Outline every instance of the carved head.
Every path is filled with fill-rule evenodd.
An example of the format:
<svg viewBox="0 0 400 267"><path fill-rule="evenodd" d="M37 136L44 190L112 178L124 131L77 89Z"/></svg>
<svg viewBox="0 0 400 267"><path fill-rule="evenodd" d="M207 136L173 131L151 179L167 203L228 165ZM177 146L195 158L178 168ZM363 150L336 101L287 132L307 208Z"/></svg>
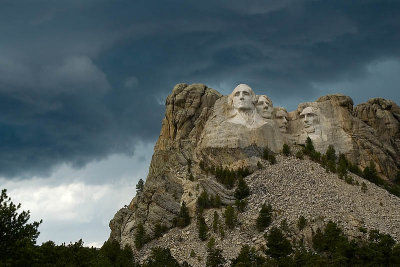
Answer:
<svg viewBox="0 0 400 267"><path fill-rule="evenodd" d="M230 105L235 109L238 110L250 110L255 109L256 97L255 93L253 91L248 85L244 84L239 84L233 91L229 96L228 100Z"/></svg>
<svg viewBox="0 0 400 267"><path fill-rule="evenodd" d="M264 118L267 119L271 119L273 110L273 105L271 100L265 95L259 95L258 98L256 106L257 109L259 114Z"/></svg>
<svg viewBox="0 0 400 267"><path fill-rule="evenodd" d="M275 119L278 125L280 132L285 133L287 132L288 124L288 119L287 121L288 115L287 111L283 108L281 107L277 107L275 113Z"/></svg>
<svg viewBox="0 0 400 267"><path fill-rule="evenodd" d="M303 123L305 131L308 133L312 133L315 132L315 128L314 126L318 125L319 121L318 116L316 113L315 109L313 107L309 106L309 107L304 108L302 112L300 114L300 118Z"/></svg>

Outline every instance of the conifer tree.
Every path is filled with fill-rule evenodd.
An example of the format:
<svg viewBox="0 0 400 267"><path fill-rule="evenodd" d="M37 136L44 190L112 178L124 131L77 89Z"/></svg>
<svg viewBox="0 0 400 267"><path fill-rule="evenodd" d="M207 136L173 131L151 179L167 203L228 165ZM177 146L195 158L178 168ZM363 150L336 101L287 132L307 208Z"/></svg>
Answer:
<svg viewBox="0 0 400 267"><path fill-rule="evenodd" d="M236 190L235 191L235 198L239 200L240 200L248 196L249 196L250 192L249 188L243 177L239 177L239 178Z"/></svg>
<svg viewBox="0 0 400 267"><path fill-rule="evenodd" d="M222 205L220 196L218 195L220 194L216 194L214 200L213 206L216 208L218 208Z"/></svg>
<svg viewBox="0 0 400 267"><path fill-rule="evenodd" d="M263 266L265 260L266 259L261 256L258 255L255 249L256 248L250 248L250 246L246 245L243 245L239 254L236 258L232 260L232 262L231 266L234 267L242 267L247 266L252 267Z"/></svg>
<svg viewBox="0 0 400 267"><path fill-rule="evenodd" d="M36 240L38 238L39 234L38 228L42 221L39 221L28 223L30 216L30 211L17 212L21 208L21 204L15 205L7 195L6 193L6 189L2 189L0 197L0 265L8 263L11 265L25 265L29 263L33 256L30 252L33 251Z"/></svg>
<svg viewBox="0 0 400 267"><path fill-rule="evenodd" d="M225 210L224 217L225 215L225 222L226 226L230 229L234 228L236 219L234 208L231 206L227 206Z"/></svg>
<svg viewBox="0 0 400 267"><path fill-rule="evenodd" d="M137 249L141 249L144 245L146 243L147 239L146 233L144 227L142 223L139 223L137 226L134 237L135 237L134 242L135 246Z"/></svg>
<svg viewBox="0 0 400 267"><path fill-rule="evenodd" d="M335 173L336 171L336 153L334 148L333 145L329 145L327 150L326 152L326 156L327 166L326 166L329 171Z"/></svg>
<svg viewBox="0 0 400 267"><path fill-rule="evenodd" d="M344 154L340 154L339 156L338 163L337 171L340 178L342 178L346 176L347 175L347 171L349 167L349 163Z"/></svg>
<svg viewBox="0 0 400 267"><path fill-rule="evenodd" d="M310 137L307 137L307 138L305 146L304 152L306 155L311 156L312 153L316 151L315 150L314 146Z"/></svg>
<svg viewBox="0 0 400 267"><path fill-rule="evenodd" d="M190 217L188 207L187 209L186 204L183 200L180 210L180 212L177 218L176 219L176 226L180 227L181 228L185 227L190 224L191 219Z"/></svg>
<svg viewBox="0 0 400 267"><path fill-rule="evenodd" d="M198 235L200 239L200 240L205 241L207 239L208 227L202 214L199 214L197 219Z"/></svg>
<svg viewBox="0 0 400 267"><path fill-rule="evenodd" d="M287 240L280 229L276 227L273 227L265 237L267 242L267 248L266 253L273 258L278 259L279 259L288 255L293 252L292 247L292 246L289 240Z"/></svg>
<svg viewBox="0 0 400 267"><path fill-rule="evenodd" d="M214 211L213 218L213 232L216 233L217 233L219 224L220 224L218 212L216 211Z"/></svg>
<svg viewBox="0 0 400 267"><path fill-rule="evenodd" d="M264 203L259 213L259 215L256 222L257 228L260 232L262 231L271 224L272 220L272 206L269 204Z"/></svg>
<svg viewBox="0 0 400 267"><path fill-rule="evenodd" d="M209 244L207 244L207 253L206 266L209 267L217 267L224 266L225 262L226 264L226 260L222 255L222 250L215 247L215 239L214 242L209 242Z"/></svg>
<svg viewBox="0 0 400 267"><path fill-rule="evenodd" d="M136 190L137 194L141 194L139 193L143 192L144 186L144 181L141 179L140 179L137 184L136 186Z"/></svg>

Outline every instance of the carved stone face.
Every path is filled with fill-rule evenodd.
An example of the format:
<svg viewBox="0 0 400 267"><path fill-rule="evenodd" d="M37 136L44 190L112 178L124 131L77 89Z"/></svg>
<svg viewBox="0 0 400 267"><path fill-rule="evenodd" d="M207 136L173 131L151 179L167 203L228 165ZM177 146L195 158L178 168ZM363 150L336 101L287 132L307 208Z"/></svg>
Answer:
<svg viewBox="0 0 400 267"><path fill-rule="evenodd" d="M307 133L311 133L315 132L315 127L318 123L318 117L313 108L311 107L306 107L300 114L300 118L303 122L304 128Z"/></svg>
<svg viewBox="0 0 400 267"><path fill-rule="evenodd" d="M255 108L254 103L255 94L254 93L252 89L248 86L244 84L239 84L234 90L231 95L233 107L238 110L250 110Z"/></svg>
<svg viewBox="0 0 400 267"><path fill-rule="evenodd" d="M286 133L287 131L288 124L288 120L287 119L288 115L286 111L279 109L276 113L275 118L278 125L279 129L282 133Z"/></svg>
<svg viewBox="0 0 400 267"><path fill-rule="evenodd" d="M271 119L272 115L273 109L272 101L267 98L267 97L263 95L258 98L258 99L256 107L259 113L263 118L267 119Z"/></svg>

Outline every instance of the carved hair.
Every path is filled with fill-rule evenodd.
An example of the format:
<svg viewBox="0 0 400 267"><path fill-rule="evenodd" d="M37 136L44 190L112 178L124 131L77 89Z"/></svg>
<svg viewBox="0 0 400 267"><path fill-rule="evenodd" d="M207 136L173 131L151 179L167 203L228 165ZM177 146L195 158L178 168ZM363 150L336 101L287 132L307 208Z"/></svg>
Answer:
<svg viewBox="0 0 400 267"><path fill-rule="evenodd" d="M280 111L282 111L286 113L287 114L288 114L287 110L285 108L281 107L274 107L274 114L273 114L275 118L276 116L276 114Z"/></svg>
<svg viewBox="0 0 400 267"><path fill-rule="evenodd" d="M268 96L264 95L260 95L258 96L257 97L257 102L260 101L261 98L265 98L272 108L273 106L273 104L271 100Z"/></svg>
<svg viewBox="0 0 400 267"><path fill-rule="evenodd" d="M238 89L244 88L249 89L251 97L252 97L252 101L253 105L256 105L257 101L257 98L252 88L245 84L239 84L228 97L228 102L229 106L233 107L233 99L234 95Z"/></svg>

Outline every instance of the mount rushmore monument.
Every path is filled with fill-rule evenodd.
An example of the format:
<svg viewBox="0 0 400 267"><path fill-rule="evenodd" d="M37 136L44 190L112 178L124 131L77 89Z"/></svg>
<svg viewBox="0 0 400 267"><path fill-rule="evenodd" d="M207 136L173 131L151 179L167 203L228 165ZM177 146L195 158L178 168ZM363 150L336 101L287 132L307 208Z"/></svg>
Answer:
<svg viewBox="0 0 400 267"><path fill-rule="evenodd" d="M312 141L317 152L325 153L329 145L333 145L337 153L345 154L350 161L362 169L374 162L379 175L385 180L393 180L400 168L400 108L392 101L379 98L375 98L354 107L351 97L338 94L322 96L313 102L301 103L296 110L288 112L283 107L274 107L270 98L266 95L258 95L247 85L239 84L230 95L226 96L202 84L177 84L166 100L166 109L159 138L156 143L144 189L135 196L127 207L120 209L110 223L111 232L110 239L114 239L123 244L132 244L136 226L140 223L144 225L147 233L152 236L156 222L171 228L174 219L179 212L182 203L185 202L189 208L194 209L198 196L205 190L211 195L219 194L223 204L232 204L235 199L232 191L219 184L214 177L200 168L202 163L208 166L220 166L231 169L246 168L257 171L257 163L261 160L263 149L268 147L271 152L278 153L282 150L283 144L287 144L295 150L303 148L308 136Z"/></svg>

